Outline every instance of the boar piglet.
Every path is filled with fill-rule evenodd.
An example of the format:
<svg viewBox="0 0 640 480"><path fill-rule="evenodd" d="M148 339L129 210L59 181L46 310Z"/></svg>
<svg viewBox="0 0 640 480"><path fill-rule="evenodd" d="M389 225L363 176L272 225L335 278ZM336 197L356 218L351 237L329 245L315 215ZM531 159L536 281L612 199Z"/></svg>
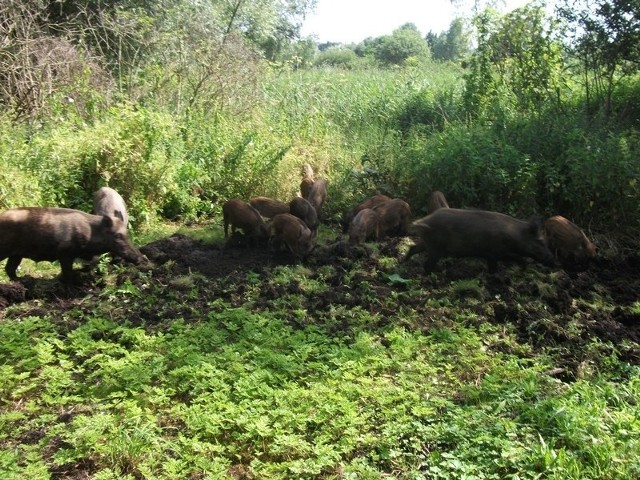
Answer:
<svg viewBox="0 0 640 480"><path fill-rule="evenodd" d="M549 266L554 264L553 256L546 245L540 223L536 221L527 222L499 213L490 211L443 208L411 224L419 236L418 243L411 247L404 261L408 260L414 254L426 251L427 259L424 264L425 271L431 271L442 257L477 257L486 259L490 273L496 272L498 260L511 260L525 257L529 257Z"/></svg>
<svg viewBox="0 0 640 480"><path fill-rule="evenodd" d="M434 212L440 208L449 208L448 203L443 193L443 192L436 190L431 193L429 197L427 213L430 214Z"/></svg>
<svg viewBox="0 0 640 480"><path fill-rule="evenodd" d="M382 194L378 194L373 196L366 199L359 204L344 213L342 223L342 229L345 234L348 230L350 225L353 219L361 210L366 209L372 209L380 204L391 200L391 198Z"/></svg>
<svg viewBox="0 0 640 480"><path fill-rule="evenodd" d="M402 236L407 234L411 215L411 209L408 203L400 199L394 199L379 204L372 208L379 215L379 233L380 239L386 235L395 235Z"/></svg>
<svg viewBox="0 0 640 480"><path fill-rule="evenodd" d="M289 206L285 203L267 197L261 196L250 198L250 205L256 209L263 217L268 218L272 218L276 215L282 213L289 213Z"/></svg>
<svg viewBox="0 0 640 480"><path fill-rule="evenodd" d="M579 227L565 217L557 215L546 220L543 226L543 231L548 246L551 251L561 263L565 264L573 261L582 262L596 256L596 247Z"/></svg>
<svg viewBox="0 0 640 480"><path fill-rule="evenodd" d="M96 215L107 215L118 218L123 222L126 229L128 225L128 215L126 206L124 200L118 192L109 187L102 187L94 193L92 213Z"/></svg>
<svg viewBox="0 0 640 480"><path fill-rule="evenodd" d="M322 179L317 179L313 184L310 189L308 196L306 198L309 202L315 209L317 213L318 218L322 218L322 207L326 200L327 196L327 184L326 180Z"/></svg>
<svg viewBox="0 0 640 480"><path fill-rule="evenodd" d="M315 181L313 168L308 164L304 164L302 168L302 175L303 177L300 186L300 193L303 198L308 198L310 192L313 185Z"/></svg>
<svg viewBox="0 0 640 480"><path fill-rule="evenodd" d="M314 249L314 237L311 231L303 221L294 215L288 214L280 214L275 216L269 225L269 243L272 248L279 248L284 244L299 260L305 257Z"/></svg>
<svg viewBox="0 0 640 480"><path fill-rule="evenodd" d="M312 232L313 235L315 236L319 227L319 222L317 213L315 209L306 199L299 197L294 197L289 204L289 209L291 214L301 219Z"/></svg>
<svg viewBox="0 0 640 480"><path fill-rule="evenodd" d="M300 193L301 197L306 199L308 198L311 191L311 189L314 183L315 183L313 179L308 177L304 177L301 182L300 185Z"/></svg>
<svg viewBox="0 0 640 480"><path fill-rule="evenodd" d="M356 245L371 240L378 240L379 234L379 216L375 211L369 208L365 208L358 212L351 222L348 232L350 245Z"/></svg>
<svg viewBox="0 0 640 480"><path fill-rule="evenodd" d="M267 239L267 227L259 212L249 204L239 199L233 199L224 203L222 209L223 213L224 231L225 238L228 237L228 228L231 224L231 232L234 233L236 228L241 229L248 238L250 242L257 243Z"/></svg>
<svg viewBox="0 0 640 480"><path fill-rule="evenodd" d="M136 264L144 262L146 258L130 243L123 221L117 217L92 215L78 210L59 208L27 207L7 210L0 215L0 261L8 257L5 271L11 280L17 280L16 270L24 257L37 261L60 261L62 280L66 283L73 281L73 261L77 258L88 259L107 252Z"/></svg>

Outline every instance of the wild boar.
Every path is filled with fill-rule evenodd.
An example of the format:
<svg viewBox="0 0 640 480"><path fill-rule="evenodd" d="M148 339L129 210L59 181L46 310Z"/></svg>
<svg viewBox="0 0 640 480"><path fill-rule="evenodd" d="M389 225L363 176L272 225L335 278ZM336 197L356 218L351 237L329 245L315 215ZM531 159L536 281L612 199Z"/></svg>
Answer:
<svg viewBox="0 0 640 480"><path fill-rule="evenodd" d="M356 245L367 241L368 240L378 240L379 234L379 217L377 212L369 208L366 208L359 211L353 219L349 227L349 245Z"/></svg>
<svg viewBox="0 0 640 480"><path fill-rule="evenodd" d="M365 200L345 213L343 216L342 225L343 232L346 233L353 219L358 213L360 211L364 209L372 209L380 204L391 200L391 198L385 195L381 194L377 194Z"/></svg>
<svg viewBox="0 0 640 480"><path fill-rule="evenodd" d="M379 204L372 208L379 215L379 234L380 238L386 235L396 235L401 236L407 234L411 215L411 209L408 203L400 199L393 199Z"/></svg>
<svg viewBox="0 0 640 480"><path fill-rule="evenodd" d="M304 177L301 182L300 187L300 191L301 197L307 199L309 196L312 187L315 182L313 179L314 178Z"/></svg>
<svg viewBox="0 0 640 480"><path fill-rule="evenodd" d="M529 257L549 266L554 265L554 259L545 242L540 222L536 221L522 221L507 215L491 211L442 208L412 224L420 238L417 244L411 247L404 261L408 260L413 255L427 250L427 259L424 264L425 271L431 271L442 257L477 257L486 259L490 273L496 272L498 260L510 260Z"/></svg>
<svg viewBox="0 0 640 480"><path fill-rule="evenodd" d="M566 263L572 261L582 262L596 256L596 246L590 241L582 230L575 224L562 216L558 215L549 218L544 222L543 229L543 233L548 246L551 251L561 263Z"/></svg>
<svg viewBox="0 0 640 480"><path fill-rule="evenodd" d="M303 198L307 199L313 185L315 181L313 168L308 163L303 165L302 170L302 175L303 177L300 186L300 193Z"/></svg>
<svg viewBox="0 0 640 480"><path fill-rule="evenodd" d="M268 218L272 218L276 215L282 213L289 213L289 207L286 203L266 197L258 196L250 199L250 205L256 209L263 217Z"/></svg>
<svg viewBox="0 0 640 480"><path fill-rule="evenodd" d="M319 226L319 222L317 213L315 209L306 199L299 197L295 197L289 204L289 209L291 214L301 219L312 232L315 236Z"/></svg>
<svg viewBox="0 0 640 480"><path fill-rule="evenodd" d="M429 197L427 212L429 214L434 212L440 208L449 208L448 203L443 193L443 192L436 190L431 193Z"/></svg>
<svg viewBox="0 0 640 480"><path fill-rule="evenodd" d="M123 223L125 227L128 227L128 221L129 219L126 206L124 200L117 191L109 187L102 187L94 193L93 200L93 206L92 213L96 215L107 215L119 218Z"/></svg>
<svg viewBox="0 0 640 480"><path fill-rule="evenodd" d="M322 179L318 179L312 185L308 195L306 198L309 202L315 209L319 218L322 218L322 207L326 200L327 196L327 184L326 180Z"/></svg>
<svg viewBox="0 0 640 480"><path fill-rule="evenodd" d="M273 219L269 225L269 243L272 248L278 248L284 244L297 258L301 259L307 256L314 248L314 239L311 231L303 221L294 215L288 214L278 214Z"/></svg>
<svg viewBox="0 0 640 480"><path fill-rule="evenodd" d="M253 244L267 239L267 227L259 212L249 204L239 199L233 199L224 203L222 209L223 213L224 231L225 238L228 237L228 228L231 224L231 232L234 233L236 228L241 229Z"/></svg>
<svg viewBox="0 0 640 480"><path fill-rule="evenodd" d="M0 214L0 261L8 257L5 271L11 280L17 280L16 270L24 257L37 261L59 261L63 280L66 284L74 280L73 262L77 258L88 260L94 256L108 252L135 264L145 261L144 257L129 241L126 228L121 219L107 215L99 216L72 209L60 208L26 207L10 209Z"/></svg>

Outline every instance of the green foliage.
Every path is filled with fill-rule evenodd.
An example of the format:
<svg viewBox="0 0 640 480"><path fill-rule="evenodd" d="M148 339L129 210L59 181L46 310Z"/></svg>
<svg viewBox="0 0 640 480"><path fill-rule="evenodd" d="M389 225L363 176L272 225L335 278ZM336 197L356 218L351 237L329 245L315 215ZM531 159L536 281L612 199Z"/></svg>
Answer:
<svg viewBox="0 0 640 480"><path fill-rule="evenodd" d="M465 58L470 52L470 40L468 32L466 32L463 18L458 18L453 20L448 30L440 34L428 33L426 39L430 47L432 54L434 60L447 61L458 61Z"/></svg>
<svg viewBox="0 0 640 480"><path fill-rule="evenodd" d="M397 29L391 35L380 37L376 43L373 52L374 57L383 65L401 65L410 58L415 58L421 60L429 60L431 55L428 44L421 36L414 24L408 23Z"/></svg>
<svg viewBox="0 0 640 480"><path fill-rule="evenodd" d="M517 206L522 209L520 213L531 214L537 210L536 205L531 203L536 197L536 180L538 166L525 154L495 135L491 129L479 126L472 129L465 127L448 127L445 132L424 138L418 137L406 147L404 158L399 159L396 174L400 176L404 190L411 193L411 200L417 211L420 206L426 207L427 199L431 191L440 190L445 192L451 206L478 208L514 213L511 206Z"/></svg>
<svg viewBox="0 0 640 480"><path fill-rule="evenodd" d="M356 54L352 49L346 48L331 48L317 54L314 60L314 66L323 67L338 67L348 69L356 68L358 64L358 58Z"/></svg>
<svg viewBox="0 0 640 480"><path fill-rule="evenodd" d="M640 391L640 373L612 355L600 372L573 383L562 383L545 374L552 359L525 346L519 348L511 326L478 321L476 313L450 307L456 299L439 298L439 325L423 331L408 324L415 315L401 306L383 323L365 309L336 307L314 313L292 309L301 295L314 297L333 272L327 267L315 273L306 267L278 267L268 281L285 293L265 311L252 311L251 301L239 308L218 299L199 302L211 294L212 281L202 277L167 296L165 284L146 279L144 296L133 283L103 289L100 299L87 299L68 311L65 320L6 312L0 327L0 353L7 363L0 367L0 437L3 443L0 466L13 477L46 478L54 471L87 471L97 478L182 478L208 475L223 478L237 471L260 478L355 476L373 478L390 475L406 478L421 476L450 479L473 475L488 478L548 476L552 478L632 478L638 473L635 455L640 437L635 403ZM148 309L155 296L167 304L154 310L162 316L147 324L132 317ZM462 281L446 288L457 293L480 288L477 281ZM248 291L262 286L262 277L251 273L243 281ZM419 282L403 282L408 291L397 295L421 295ZM589 347L600 357L608 346L595 344ZM286 290L291 282L300 282L295 294ZM114 311L113 305L127 303L127 311ZM200 299L186 308L185 298ZM189 318L174 315L182 310Z"/></svg>

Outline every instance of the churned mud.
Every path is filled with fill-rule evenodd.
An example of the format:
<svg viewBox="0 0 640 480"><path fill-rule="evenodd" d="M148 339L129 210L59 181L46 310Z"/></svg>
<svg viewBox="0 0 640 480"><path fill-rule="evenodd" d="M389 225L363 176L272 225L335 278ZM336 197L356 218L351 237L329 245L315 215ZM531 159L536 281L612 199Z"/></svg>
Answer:
<svg viewBox="0 0 640 480"><path fill-rule="evenodd" d="M311 319L335 308L350 309L356 308L369 311L378 323L370 328L382 327L391 321L398 322L404 311L411 312L405 327L424 331L455 320L457 310L475 312L480 322L493 322L512 326L520 340L539 350L551 348L557 353L558 367L554 374L567 381L576 378L589 360L584 352L589 343L595 341L610 342L612 351L631 364L640 364L640 257L632 247L611 249L587 264L552 268L526 261L519 264L501 265L497 273L490 275L482 261L471 259L444 259L432 274L424 274L419 254L406 263L401 261L409 245L407 238L388 238L381 242L352 248L340 239L324 240L301 264L307 277L322 282L325 288L310 293L294 278L284 283L271 281L279 266L299 264L288 252L272 252L268 248L247 246L241 236L231 238L226 245L209 245L182 234L177 234L144 246L140 249L154 263L148 277L167 288L154 290L155 300L136 313L139 323L160 328L172 318L195 316L210 309L212 300L221 299L230 304L261 311L276 301L286 301L287 295L296 295L296 309L303 309ZM55 280L25 279L19 282L0 285L0 307L37 299L31 314L64 313L90 294L99 295L101 287L95 273L88 276L83 285L70 288L62 286ZM199 284L198 295L182 307L168 306L158 296L158 291L165 292L168 298L174 298L174 291L191 287L180 280L194 277ZM293 312L288 320L295 327L304 327ZM251 271L251 286L246 280Z"/></svg>

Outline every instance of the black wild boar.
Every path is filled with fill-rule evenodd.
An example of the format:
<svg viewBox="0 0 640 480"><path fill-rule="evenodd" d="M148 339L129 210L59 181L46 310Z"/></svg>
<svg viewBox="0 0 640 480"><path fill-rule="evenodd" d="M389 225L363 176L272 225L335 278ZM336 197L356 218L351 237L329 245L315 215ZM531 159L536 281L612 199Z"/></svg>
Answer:
<svg viewBox="0 0 640 480"><path fill-rule="evenodd" d="M303 221L294 215L288 214L277 214L269 225L269 243L272 248L278 248L284 244L297 257L301 259L308 255L314 249L314 237L311 231Z"/></svg>
<svg viewBox="0 0 640 480"><path fill-rule="evenodd" d="M443 192L436 190L431 193L429 197L427 213L430 214L434 212L440 208L449 208L448 203L443 193Z"/></svg>
<svg viewBox="0 0 640 480"><path fill-rule="evenodd" d="M407 234L411 215L411 209L408 203L400 199L393 199L379 204L372 208L379 215L379 233L380 239L386 235L396 235L401 236Z"/></svg>
<svg viewBox="0 0 640 480"><path fill-rule="evenodd" d="M572 261L582 262L596 256L596 247L579 227L565 217L557 215L549 218L544 222L543 231L548 246L551 251L561 263L566 263Z"/></svg>
<svg viewBox="0 0 640 480"><path fill-rule="evenodd" d="M343 216L342 225L343 232L347 232L350 224L353 219L358 213L360 211L364 209L372 209L380 204L391 200L391 198L385 195L381 194L377 194L365 200L345 213Z"/></svg>
<svg viewBox="0 0 640 480"><path fill-rule="evenodd" d="M490 211L443 208L423 218L413 222L412 226L417 232L420 238L417 244L411 247L404 261L408 260L413 255L427 250L427 258L424 265L426 271L431 271L441 257L477 257L486 259L490 272L496 272L498 260L510 260L529 257L549 266L554 264L554 259L545 242L540 223L535 221L528 222L519 220L504 214Z"/></svg>
<svg viewBox="0 0 640 480"><path fill-rule="evenodd" d="M289 209L291 214L301 219L312 232L315 236L319 226L318 216L316 210L306 199L299 197L295 197L289 204Z"/></svg>
<svg viewBox="0 0 640 480"><path fill-rule="evenodd" d="M128 215L126 206L124 200L117 191L109 187L102 187L94 193L92 213L96 215L107 215L119 218L123 223L126 229L128 225Z"/></svg>
<svg viewBox="0 0 640 480"><path fill-rule="evenodd" d="M5 271L11 280L17 280L16 270L24 257L37 261L60 261L62 280L67 283L73 281L73 261L77 258L88 260L97 255L108 252L136 264L144 262L145 258L129 241L126 228L122 220L116 217L94 215L73 209L57 208L26 207L7 210L0 215L0 261L8 257Z"/></svg>
<svg viewBox="0 0 640 480"><path fill-rule="evenodd" d="M268 218L272 218L276 215L282 213L289 213L289 206L285 203L267 197L260 196L250 199L250 205L256 209L263 217Z"/></svg>
<svg viewBox="0 0 640 480"><path fill-rule="evenodd" d="M322 179L318 179L312 185L308 195L306 198L309 202L315 209L319 218L322 218L322 207L326 200L327 196L327 184L326 180Z"/></svg>
<svg viewBox="0 0 640 480"><path fill-rule="evenodd" d="M367 241L368 240L378 240L379 234L379 216L375 211L369 208L366 208L359 211L353 219L349 227L349 245L356 245Z"/></svg>
<svg viewBox="0 0 640 480"><path fill-rule="evenodd" d="M224 231L225 238L228 237L228 228L231 224L231 232L234 233L236 228L241 229L251 242L259 242L267 239L267 227L259 212L249 204L239 199L233 199L224 203L222 209L223 213Z"/></svg>

